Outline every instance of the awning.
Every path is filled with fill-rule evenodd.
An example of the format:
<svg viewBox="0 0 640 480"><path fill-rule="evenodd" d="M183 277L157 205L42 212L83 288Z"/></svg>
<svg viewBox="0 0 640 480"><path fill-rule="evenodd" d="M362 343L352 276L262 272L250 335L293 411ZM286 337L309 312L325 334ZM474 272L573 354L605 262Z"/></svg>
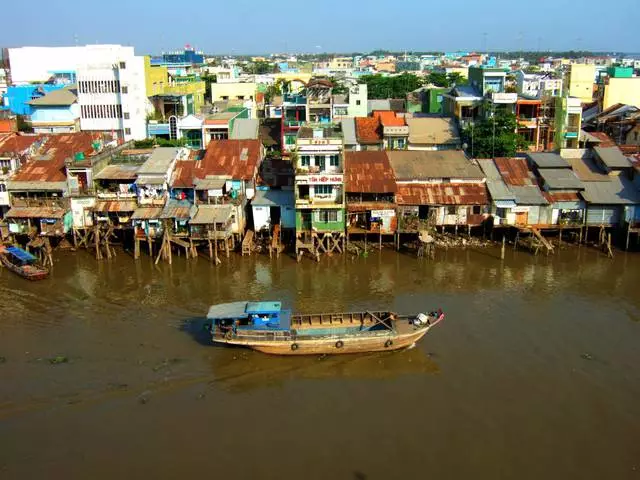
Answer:
<svg viewBox="0 0 640 480"><path fill-rule="evenodd" d="M47 207L12 207L4 217L11 218L37 218L58 219L62 219L67 212L67 209Z"/></svg>
<svg viewBox="0 0 640 480"><path fill-rule="evenodd" d="M501 208L508 209L513 208L517 205L515 201L496 201L494 202L497 208Z"/></svg>
<svg viewBox="0 0 640 480"><path fill-rule="evenodd" d="M104 201L97 201L93 209L96 212L134 212L137 208L137 202L130 200L108 200Z"/></svg>
<svg viewBox="0 0 640 480"><path fill-rule="evenodd" d="M219 190L223 188L226 182L226 179L220 179L218 178L214 179L207 178L203 179L194 179L195 190Z"/></svg>
<svg viewBox="0 0 640 480"><path fill-rule="evenodd" d="M229 219L232 214L233 207L230 205L202 205L198 207L197 214L190 220L190 224L195 225L205 225L217 223L224 223Z"/></svg>
<svg viewBox="0 0 640 480"><path fill-rule="evenodd" d="M132 220L145 220L158 219L162 213L163 207L141 207L136 209L133 213L131 217Z"/></svg>
<svg viewBox="0 0 640 480"><path fill-rule="evenodd" d="M165 182L165 177L161 177L147 176L142 175L137 177L137 179L135 183L139 185L163 185Z"/></svg>

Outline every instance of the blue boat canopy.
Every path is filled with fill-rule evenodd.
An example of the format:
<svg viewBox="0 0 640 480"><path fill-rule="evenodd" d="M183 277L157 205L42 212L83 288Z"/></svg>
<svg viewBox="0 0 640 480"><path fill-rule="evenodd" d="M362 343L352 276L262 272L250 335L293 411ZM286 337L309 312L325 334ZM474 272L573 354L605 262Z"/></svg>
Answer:
<svg viewBox="0 0 640 480"><path fill-rule="evenodd" d="M281 312L281 302L248 302L246 308L246 314L275 314Z"/></svg>
<svg viewBox="0 0 640 480"><path fill-rule="evenodd" d="M8 252L20 260L26 262L31 261L35 261L38 259L34 255L20 248L11 246L4 249Z"/></svg>
<svg viewBox="0 0 640 480"><path fill-rule="evenodd" d="M247 304L244 300L240 302L234 302L214 305L209 308L207 318L211 320L220 319L234 319L245 318L249 315L245 311Z"/></svg>

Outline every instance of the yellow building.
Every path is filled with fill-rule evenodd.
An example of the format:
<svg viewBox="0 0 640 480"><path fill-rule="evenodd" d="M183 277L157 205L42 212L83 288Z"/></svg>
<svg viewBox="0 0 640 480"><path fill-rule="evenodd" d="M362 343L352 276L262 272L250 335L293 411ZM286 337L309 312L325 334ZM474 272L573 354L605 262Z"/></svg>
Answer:
<svg viewBox="0 0 640 480"><path fill-rule="evenodd" d="M350 57L334 57L331 61L329 66L330 70L345 70L353 68L353 59Z"/></svg>
<svg viewBox="0 0 640 480"><path fill-rule="evenodd" d="M219 83L211 83L211 101L212 103L231 100L235 101L239 100L243 102L243 106L249 110L250 114L250 118L257 118L256 102L257 88L257 84L254 82L223 82Z"/></svg>
<svg viewBox="0 0 640 480"><path fill-rule="evenodd" d="M618 103L627 105L631 105L640 108L640 77L622 78L615 78L611 77L605 80L602 109L606 109Z"/></svg>
<svg viewBox="0 0 640 480"><path fill-rule="evenodd" d="M567 87L569 96L579 98L583 103L587 103L593 101L593 98L595 79L596 70L594 65L578 64L571 64L570 66Z"/></svg>
<svg viewBox="0 0 640 480"><path fill-rule="evenodd" d="M194 75L171 77L166 66L151 66L151 57L145 56L145 79L147 96L160 98L173 96L178 97L183 96L188 98L185 104L189 106L183 114L198 113L205 102L206 83Z"/></svg>

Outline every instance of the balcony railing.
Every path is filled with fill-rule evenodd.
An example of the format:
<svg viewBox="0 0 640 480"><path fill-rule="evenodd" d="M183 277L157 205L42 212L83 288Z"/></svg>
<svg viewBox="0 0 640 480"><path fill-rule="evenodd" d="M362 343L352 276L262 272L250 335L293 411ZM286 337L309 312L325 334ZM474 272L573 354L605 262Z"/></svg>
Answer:
<svg viewBox="0 0 640 480"><path fill-rule="evenodd" d="M137 198L137 193L123 193L117 192L101 191L97 192L97 196L99 199L112 200L128 199L132 199L132 200Z"/></svg>

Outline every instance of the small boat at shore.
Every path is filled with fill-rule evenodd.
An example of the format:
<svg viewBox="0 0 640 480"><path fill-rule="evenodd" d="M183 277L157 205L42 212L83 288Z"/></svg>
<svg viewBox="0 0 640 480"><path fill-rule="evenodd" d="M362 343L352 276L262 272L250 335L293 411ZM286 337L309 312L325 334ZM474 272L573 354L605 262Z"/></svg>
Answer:
<svg viewBox="0 0 640 480"><path fill-rule="evenodd" d="M40 280L46 278L49 274L49 270L44 267L39 263L37 258L30 253L20 248L13 246L4 247L0 245L0 261L7 269L28 280Z"/></svg>
<svg viewBox="0 0 640 480"><path fill-rule="evenodd" d="M242 301L220 304L211 306L207 315L208 323L207 327L211 334L213 342L246 347L265 353L281 355L306 355L360 353L396 350L412 346L424 336L430 329L445 318L442 310L414 315L401 315L388 311L370 311L339 313L307 314L294 314L289 310L282 310L280 302L252 302Z"/></svg>

